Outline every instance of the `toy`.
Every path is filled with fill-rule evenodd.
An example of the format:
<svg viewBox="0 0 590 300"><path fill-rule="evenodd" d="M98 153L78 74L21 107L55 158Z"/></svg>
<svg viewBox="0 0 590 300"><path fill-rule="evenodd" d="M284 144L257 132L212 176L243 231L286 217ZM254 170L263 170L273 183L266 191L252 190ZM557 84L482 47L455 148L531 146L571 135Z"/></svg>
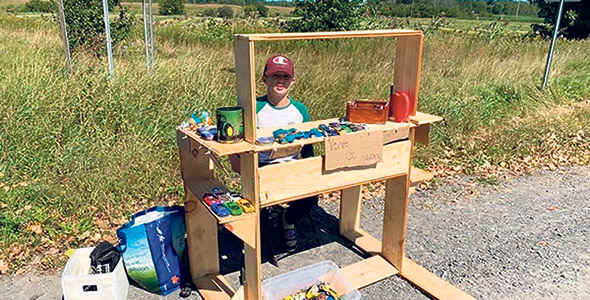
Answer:
<svg viewBox="0 0 590 300"><path fill-rule="evenodd" d="M238 194L234 192L229 193L225 194L228 195L229 199L233 202L236 202L242 199L241 195Z"/></svg>
<svg viewBox="0 0 590 300"><path fill-rule="evenodd" d="M273 137L267 136L269 137L259 137L256 139L256 143L260 145L270 145L274 143L275 142L275 138Z"/></svg>
<svg viewBox="0 0 590 300"><path fill-rule="evenodd" d="M209 112L205 111L202 111L201 114L201 122L205 124L210 126L212 124L212 120L210 116Z"/></svg>
<svg viewBox="0 0 590 300"><path fill-rule="evenodd" d="M237 203L242 209L245 213L250 213L255 211L255 209L253 205L247 200L246 199L242 199L238 201L237 202Z"/></svg>
<svg viewBox="0 0 590 300"><path fill-rule="evenodd" d="M242 213L242 209L235 203L230 201L225 203L224 202L224 206L228 208L230 211L231 215L236 216L241 215Z"/></svg>
<svg viewBox="0 0 590 300"><path fill-rule="evenodd" d="M220 199L218 199L215 195L208 193L207 193L203 195L203 200L207 205L212 206L212 204L217 203L221 203Z"/></svg>
<svg viewBox="0 0 590 300"><path fill-rule="evenodd" d="M316 128L312 128L310 131L311 135L315 136L316 137L323 137L324 135L321 131Z"/></svg>
<svg viewBox="0 0 590 300"><path fill-rule="evenodd" d="M192 125L197 125L201 123L203 121L197 116L196 112L193 112L191 115L190 119L189 117L189 123Z"/></svg>
<svg viewBox="0 0 590 300"><path fill-rule="evenodd" d="M218 196L224 193L223 192L221 189L220 189L216 187L212 189L211 192L213 195Z"/></svg>
<svg viewBox="0 0 590 300"><path fill-rule="evenodd" d="M225 217L230 215L231 213L229 209L221 203L213 203L211 206L212 211L217 215L220 217Z"/></svg>
<svg viewBox="0 0 590 300"><path fill-rule="evenodd" d="M288 135L296 132L296 130L295 128L291 128L289 129L278 129L274 131L273 132L273 136L277 142L281 143L279 144L285 144L289 142L285 139Z"/></svg>

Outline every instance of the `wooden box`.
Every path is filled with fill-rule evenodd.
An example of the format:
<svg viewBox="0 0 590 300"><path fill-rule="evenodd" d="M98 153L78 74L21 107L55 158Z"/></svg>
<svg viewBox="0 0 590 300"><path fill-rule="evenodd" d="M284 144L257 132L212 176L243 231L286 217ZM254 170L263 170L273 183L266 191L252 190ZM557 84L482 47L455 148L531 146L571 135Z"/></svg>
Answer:
<svg viewBox="0 0 590 300"><path fill-rule="evenodd" d="M376 100L364 100L357 100L351 101L347 103L346 112L346 119L350 122L356 123L377 124L385 124L388 118L390 101Z"/></svg>

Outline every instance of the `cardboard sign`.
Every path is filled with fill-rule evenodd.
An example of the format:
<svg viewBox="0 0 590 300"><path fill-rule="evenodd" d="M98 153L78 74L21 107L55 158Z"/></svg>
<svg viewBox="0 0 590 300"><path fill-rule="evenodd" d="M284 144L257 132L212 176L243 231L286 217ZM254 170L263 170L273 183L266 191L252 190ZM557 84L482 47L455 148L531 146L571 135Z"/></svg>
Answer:
<svg viewBox="0 0 590 300"><path fill-rule="evenodd" d="M325 139L325 170L332 170L344 167L354 167L359 166L372 165L382 161L383 151L383 143L384 139L382 131L369 132L367 131L357 131L359 132L350 133L337 136L329 137Z"/></svg>

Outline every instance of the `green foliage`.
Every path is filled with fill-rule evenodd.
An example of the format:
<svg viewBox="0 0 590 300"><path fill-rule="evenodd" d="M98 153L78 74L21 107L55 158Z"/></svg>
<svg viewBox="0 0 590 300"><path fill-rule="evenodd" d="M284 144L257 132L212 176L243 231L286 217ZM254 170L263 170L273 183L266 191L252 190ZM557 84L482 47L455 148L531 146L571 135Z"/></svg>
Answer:
<svg viewBox="0 0 590 300"><path fill-rule="evenodd" d="M262 3L261 2L257 2L254 4L249 4L244 6L243 11L244 17L252 18L263 17L268 17L269 13L269 9Z"/></svg>
<svg viewBox="0 0 590 300"><path fill-rule="evenodd" d="M590 37L590 0L583 0L580 2L568 2L564 3L563 15L561 21L559 34L569 39L582 39ZM559 9L559 2L547 2L543 0L531 0L532 3L536 4L540 8L539 17L544 18L544 24L533 24L532 27L535 32L542 36L547 37L551 36L554 30L557 16Z"/></svg>
<svg viewBox="0 0 590 300"><path fill-rule="evenodd" d="M104 22L102 0L66 0L64 3L64 9L67 26L69 43L72 50L88 50L94 53L98 54L105 48L105 26ZM122 7L119 0L108 0L109 10L117 5L119 12L118 18L110 18L111 37L113 46L124 40L130 33L134 20L133 16L128 13L127 8Z"/></svg>
<svg viewBox="0 0 590 300"><path fill-rule="evenodd" d="M57 4L53 1L52 1L31 0L25 4L23 11L28 12L36 12L49 13L56 12L57 10Z"/></svg>
<svg viewBox="0 0 590 300"><path fill-rule="evenodd" d="M217 12L216 9L212 8L207 8L203 10L203 16L209 17L213 17L217 16Z"/></svg>
<svg viewBox="0 0 590 300"><path fill-rule="evenodd" d="M288 25L288 30L294 32L332 31L351 30L358 29L362 14L361 6L362 0L297 0L294 14L300 18L291 21Z"/></svg>
<svg viewBox="0 0 590 300"><path fill-rule="evenodd" d="M158 3L158 13L161 15L181 15L185 13L185 7L184 0L159 0Z"/></svg>
<svg viewBox="0 0 590 300"><path fill-rule="evenodd" d="M234 13L233 9L229 6L222 6L224 7L219 7L217 10L217 16L226 19L231 19L234 17Z"/></svg>

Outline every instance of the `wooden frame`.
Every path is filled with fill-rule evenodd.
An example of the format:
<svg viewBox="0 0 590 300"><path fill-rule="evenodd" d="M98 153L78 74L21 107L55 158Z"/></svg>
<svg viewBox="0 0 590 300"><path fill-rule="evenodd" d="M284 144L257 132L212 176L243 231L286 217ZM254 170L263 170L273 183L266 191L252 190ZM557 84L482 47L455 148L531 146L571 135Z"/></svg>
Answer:
<svg viewBox="0 0 590 300"><path fill-rule="evenodd" d="M259 211L263 207L282 203L329 191L342 190L339 233L373 256L341 269L343 274L355 287L360 288L398 274L409 280L434 298L443 299L467 298L471 297L404 257L405 238L409 190L412 178L412 152L416 141L427 144L429 124L441 118L416 111L419 89L423 36L421 31L405 30L380 30L372 31L235 35L236 80L238 103L244 110L244 141L236 144L224 144L203 140L190 131L178 129L177 134L186 199L185 205L192 277L202 297L207 300L232 299L262 300L260 229ZM268 136L273 129L257 129L255 94L256 87L254 43L261 41L359 38L397 38L394 82L395 90L408 93L414 101L411 123L394 123L389 121L384 125L371 125L369 131L383 131L383 162L364 168L350 168L327 172L323 168L323 156L262 167L258 167L258 152L325 142L323 137L296 141L292 144L284 145L261 146L254 144L257 136ZM238 217L218 218L200 199L202 194L221 184L213 178L214 165L210 155L227 155L241 153L241 173L242 195L255 205L255 213ZM220 223L244 242L245 268L245 284L235 291L219 272L217 241L217 227ZM360 223L361 201L361 185L380 180L386 180L386 191L382 242L361 229ZM301 131L335 120L323 120L294 125ZM288 169L290 176L277 179L276 175ZM416 178L428 178L428 173L420 172Z"/></svg>

